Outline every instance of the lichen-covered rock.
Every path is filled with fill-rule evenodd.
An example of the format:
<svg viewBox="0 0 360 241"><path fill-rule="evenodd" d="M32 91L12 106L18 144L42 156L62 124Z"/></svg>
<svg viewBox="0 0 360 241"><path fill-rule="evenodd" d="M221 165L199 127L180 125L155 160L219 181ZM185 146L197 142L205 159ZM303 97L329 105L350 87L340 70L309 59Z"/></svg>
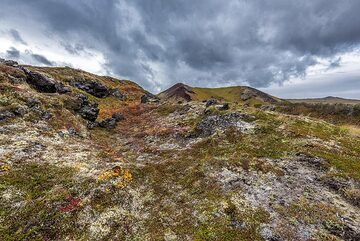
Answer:
<svg viewBox="0 0 360 241"><path fill-rule="evenodd" d="M194 135L203 137L210 136L219 130L224 130L230 127L234 127L244 132L248 132L254 129L254 124L250 123L249 121L253 120L254 117L245 114L234 112L236 113L232 113L223 115L216 115L206 116L196 127Z"/></svg>
<svg viewBox="0 0 360 241"><path fill-rule="evenodd" d="M28 114L28 108L25 107L27 106L18 106L20 107L15 107L7 109L0 110L0 121L4 121L8 119L11 119L17 117L23 117L27 112Z"/></svg>

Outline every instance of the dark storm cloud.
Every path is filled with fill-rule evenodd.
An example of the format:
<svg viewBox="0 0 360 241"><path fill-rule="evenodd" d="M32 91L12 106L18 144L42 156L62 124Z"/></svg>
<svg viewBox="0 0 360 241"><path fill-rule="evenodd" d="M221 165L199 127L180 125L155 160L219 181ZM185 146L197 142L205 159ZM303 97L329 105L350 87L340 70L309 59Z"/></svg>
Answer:
<svg viewBox="0 0 360 241"><path fill-rule="evenodd" d="M12 47L6 51L6 58L11 59L18 59L20 57L20 53L19 50L15 49L17 48Z"/></svg>
<svg viewBox="0 0 360 241"><path fill-rule="evenodd" d="M83 45L79 44L72 44L64 42L59 43L64 47L67 52L73 55L80 55L80 53L85 51L85 49Z"/></svg>
<svg viewBox="0 0 360 241"><path fill-rule="evenodd" d="M45 57L45 56L37 54L31 54L31 57L36 61L41 64L49 66L53 66L54 65L53 62L52 62Z"/></svg>
<svg viewBox="0 0 360 241"><path fill-rule="evenodd" d="M211 86L229 84L248 84L258 87L264 87L274 83L281 83L292 77L303 77L310 66L314 65L318 57L332 59L339 54L351 51L360 44L360 1L356 0L271 0L230 0L226 1L214 0L181 1L175 0L117 0L100 1L94 0L64 0L60 1L50 0L5 0L3 4L5 10L1 13L5 20L10 8L12 14L21 14L15 10L19 8L40 25L44 25L50 32L67 43L65 50L74 54L80 53L74 46L82 46L96 49L104 54L107 62L105 67L116 74L133 79L152 90L156 87L163 88L180 81L191 84Z"/></svg>
<svg viewBox="0 0 360 241"><path fill-rule="evenodd" d="M9 32L13 39L18 42L22 44L27 45L27 44L23 39L20 34L16 29L12 29L10 30L9 31Z"/></svg>

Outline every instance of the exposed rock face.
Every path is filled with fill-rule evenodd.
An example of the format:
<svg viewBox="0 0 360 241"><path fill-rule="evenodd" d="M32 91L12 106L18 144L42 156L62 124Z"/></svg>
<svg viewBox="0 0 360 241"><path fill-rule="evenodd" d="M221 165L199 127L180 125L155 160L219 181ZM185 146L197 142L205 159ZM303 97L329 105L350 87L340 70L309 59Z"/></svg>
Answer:
<svg viewBox="0 0 360 241"><path fill-rule="evenodd" d="M90 80L78 78L75 79L71 81L71 85L84 91L96 97L100 98L104 98L110 95L111 93L110 89L109 89L104 85L98 82L97 82Z"/></svg>
<svg viewBox="0 0 360 241"><path fill-rule="evenodd" d="M98 104L96 103L90 103L90 102L86 96L82 94L78 95L79 104L79 108L75 110L80 114L81 118L82 117L85 119L93 122L96 121L99 111Z"/></svg>
<svg viewBox="0 0 360 241"><path fill-rule="evenodd" d="M177 83L179 84L176 84L167 90L163 92L158 95L160 98L165 99L180 100L191 101L192 99L191 95L195 93L194 92L190 86L181 83Z"/></svg>
<svg viewBox="0 0 360 241"><path fill-rule="evenodd" d="M208 116L203 119L197 126L196 128L196 132L195 136L197 137L198 136L205 137L213 135L217 130L223 130L229 127L233 127L237 128L241 131L247 132L252 130L254 126L253 124L247 122L255 119L252 116L245 114L234 112L236 113L232 113L224 115L218 115Z"/></svg>
<svg viewBox="0 0 360 241"><path fill-rule="evenodd" d="M119 89L115 89L111 90L111 95L121 100L125 100L126 98L126 96L125 95L121 93Z"/></svg>
<svg viewBox="0 0 360 241"><path fill-rule="evenodd" d="M16 67L18 66L18 62L11 60L7 60L0 58L0 63L5 65L10 66Z"/></svg>
<svg viewBox="0 0 360 241"><path fill-rule="evenodd" d="M71 89L63 84L58 82L51 78L41 73L33 71L31 71L23 67L20 68L25 72L27 76L26 80L28 84L29 84L34 87L37 91L47 93L57 93L55 92L62 94L66 93L71 92Z"/></svg>
<svg viewBox="0 0 360 241"><path fill-rule="evenodd" d="M117 123L117 121L113 118L109 118L99 123L99 125L100 127L110 129L114 129L116 127Z"/></svg>
<svg viewBox="0 0 360 241"><path fill-rule="evenodd" d="M34 87L34 88L40 92L50 93L54 93L57 91L56 87L56 83L53 79L46 77L46 76L39 73L30 71L25 68L23 68L24 71L27 75L27 80L26 78L27 83Z"/></svg>

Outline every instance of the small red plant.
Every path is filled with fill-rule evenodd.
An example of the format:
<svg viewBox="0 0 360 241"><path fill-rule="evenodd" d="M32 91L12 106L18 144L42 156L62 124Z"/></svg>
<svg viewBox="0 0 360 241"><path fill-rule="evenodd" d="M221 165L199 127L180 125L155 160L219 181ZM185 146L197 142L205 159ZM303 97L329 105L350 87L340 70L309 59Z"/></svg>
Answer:
<svg viewBox="0 0 360 241"><path fill-rule="evenodd" d="M81 200L80 198L75 198L71 196L70 195L67 199L67 201L66 205L65 205L61 208L60 209L61 212L70 212L72 211L80 204Z"/></svg>

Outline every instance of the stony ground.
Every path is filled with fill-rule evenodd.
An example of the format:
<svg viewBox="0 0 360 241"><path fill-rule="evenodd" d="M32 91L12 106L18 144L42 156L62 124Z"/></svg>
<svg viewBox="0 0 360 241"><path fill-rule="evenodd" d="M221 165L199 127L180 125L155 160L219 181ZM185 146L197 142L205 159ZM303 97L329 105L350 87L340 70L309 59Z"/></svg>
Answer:
<svg viewBox="0 0 360 241"><path fill-rule="evenodd" d="M2 62L0 71L0 240L360 240L360 140L356 126L351 129L333 125L321 120L266 111L239 103L230 103L229 108L221 103L212 105L201 102L176 103L159 100L131 82L99 77L69 69L43 69ZM34 73L41 73L35 77L43 81L33 81Z"/></svg>

